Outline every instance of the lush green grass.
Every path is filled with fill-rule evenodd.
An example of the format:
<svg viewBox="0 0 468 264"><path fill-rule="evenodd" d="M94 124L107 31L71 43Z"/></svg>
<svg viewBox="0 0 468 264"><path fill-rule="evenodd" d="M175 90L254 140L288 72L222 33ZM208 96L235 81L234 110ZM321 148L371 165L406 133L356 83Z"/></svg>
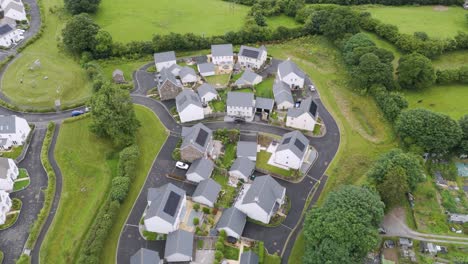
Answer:
<svg viewBox="0 0 468 264"><path fill-rule="evenodd" d="M239 248L233 247L226 245L225 245L223 254L226 259L237 260L239 259L239 252L240 252Z"/></svg>
<svg viewBox="0 0 468 264"><path fill-rule="evenodd" d="M15 198L13 199L12 200L12 206L10 210L10 212L14 211L18 211L18 212L7 215L4 224L0 225L0 230L3 230L8 228L15 224L20 214L20 211L22 206L22 202L20 199L16 198Z"/></svg>
<svg viewBox="0 0 468 264"><path fill-rule="evenodd" d="M16 181L14 184L14 191L22 190L28 186L29 186L30 182L29 175L26 169L22 168L19 169L19 174L17 180L19 179L28 178L27 180Z"/></svg>
<svg viewBox="0 0 468 264"><path fill-rule="evenodd" d="M294 171L292 170L287 170L274 166L270 165L267 163L271 156L271 153L270 153L266 151L259 151L257 155L256 167L266 170L272 173L288 177L292 176Z"/></svg>
<svg viewBox="0 0 468 264"><path fill-rule="evenodd" d="M255 87L256 91L256 96L268 98L272 98L273 100L273 87L274 79L276 79L272 76L263 80L262 82Z"/></svg>
<svg viewBox="0 0 468 264"><path fill-rule="evenodd" d="M203 0L199 1L183 0L162 0L158 1L144 0L126 1L128 0L103 0L95 17L96 21L102 28L110 33L116 41L126 42L142 40L150 40L154 34L167 34L171 32L182 33L189 33L209 35L214 35L223 34L228 31L240 29L249 9L248 7L217 0Z"/></svg>
<svg viewBox="0 0 468 264"><path fill-rule="evenodd" d="M301 24L297 22L294 18L286 16L287 15L278 15L280 16L267 17L266 21L268 26L268 27L276 29L277 27L281 26L289 28L293 28L301 25Z"/></svg>
<svg viewBox="0 0 468 264"><path fill-rule="evenodd" d="M0 264L3 262L4 255L2 251L0 251Z"/></svg>
<svg viewBox="0 0 468 264"><path fill-rule="evenodd" d="M226 106L225 101L221 100L215 100L217 101L212 101L212 103L210 102L211 105L215 113L216 112L226 112Z"/></svg>
<svg viewBox="0 0 468 264"><path fill-rule="evenodd" d="M437 192L431 177L427 177L429 178L424 182L419 184L415 192L414 191L415 203L414 209L415 215L415 219L417 227L419 232L436 233L449 233L449 227L447 224L447 217L444 212L443 208L439 205L437 196Z"/></svg>
<svg viewBox="0 0 468 264"><path fill-rule="evenodd" d="M231 166L235 159L236 153L236 145L231 143L230 143L226 145L225 146L224 153L220 158L221 163L224 165L224 168L228 168Z"/></svg>
<svg viewBox="0 0 468 264"><path fill-rule="evenodd" d="M1 157L5 158L9 158L14 159L18 158L21 153L23 149L23 146L17 146L19 147L14 147L9 151L5 152L1 152Z"/></svg>
<svg viewBox="0 0 468 264"><path fill-rule="evenodd" d="M249 93L253 93L253 90L250 88L240 88L242 89L238 89L232 90L236 92Z"/></svg>
<svg viewBox="0 0 468 264"><path fill-rule="evenodd" d="M233 187L228 185L228 177L222 175L216 172L212 178L218 183L222 186L222 192L224 192L224 194L222 194L218 200L218 206L225 208L227 208L231 207L233 200L236 195L236 188Z"/></svg>
<svg viewBox="0 0 468 264"><path fill-rule="evenodd" d="M45 29L42 37L33 44L21 52L21 56L14 61L6 70L2 80L2 92L16 104L25 106L41 108L48 107L54 107L54 102L57 98L61 100L62 105L72 104L81 102L91 94L91 88L86 75L83 69L71 58L58 47L58 40L61 36L61 31L65 23L69 16L60 11L56 11L53 15L49 9L63 6L63 0L43 0L45 20ZM31 71L29 69L36 60L40 60L41 67ZM47 81L44 77L48 77Z"/></svg>
<svg viewBox="0 0 468 264"><path fill-rule="evenodd" d="M205 81L213 85L222 87L226 85L229 81L230 77L230 74L223 74L219 75L216 75L204 77L207 80Z"/></svg>
<svg viewBox="0 0 468 264"><path fill-rule="evenodd" d="M302 261L305 249L305 239L304 234L301 230L301 232L297 237L294 243L294 245L288 260L288 263L302 263Z"/></svg>
<svg viewBox="0 0 468 264"><path fill-rule="evenodd" d="M464 50L462 51L456 51L445 53L442 55L433 60L433 64L436 69L447 69L456 68L461 66L468 65L468 51Z"/></svg>
<svg viewBox="0 0 468 264"><path fill-rule="evenodd" d="M114 70L119 69L123 71L124 72L124 76L126 81L130 81L133 80L133 75L132 77L133 72L142 66L152 61L150 57L146 57L135 61L136 60L128 60L130 61L119 59L108 60L102 61L98 61L101 66L105 77L109 79L110 80L112 80L112 74Z"/></svg>
<svg viewBox="0 0 468 264"><path fill-rule="evenodd" d="M266 251L264 257L264 262L262 263L269 264L280 264L281 262L281 257L275 254L275 255L268 254ZM288 262L291 263L293 262ZM301 262L296 262L299 263Z"/></svg>
<svg viewBox="0 0 468 264"><path fill-rule="evenodd" d="M444 11L436 11L433 6L422 6L418 7L410 6L395 7L385 6L367 6L365 9L370 12L372 16L382 21L382 22L395 25L399 27L400 32L411 34L420 31L426 32L431 37L441 38L452 37L456 35L458 31L468 31L468 25L465 17L466 11L461 6L453 7L455 6L448 7L448 10Z"/></svg>

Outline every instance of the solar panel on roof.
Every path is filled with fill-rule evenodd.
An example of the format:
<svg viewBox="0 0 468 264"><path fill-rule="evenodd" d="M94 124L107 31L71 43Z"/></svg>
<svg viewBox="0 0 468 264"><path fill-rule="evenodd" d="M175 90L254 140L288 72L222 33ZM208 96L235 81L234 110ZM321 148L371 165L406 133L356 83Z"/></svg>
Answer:
<svg viewBox="0 0 468 264"><path fill-rule="evenodd" d="M163 210L163 211L171 216L174 216L175 213L179 203L181 196L178 194L172 191L171 191L168 198Z"/></svg>
<svg viewBox="0 0 468 264"><path fill-rule="evenodd" d="M242 56L253 58L258 58L259 52L254 50L244 49L242 53Z"/></svg>
<svg viewBox="0 0 468 264"><path fill-rule="evenodd" d="M318 108L314 101L311 101L310 108L309 107L309 112L314 116L316 115L317 109Z"/></svg>
<svg viewBox="0 0 468 264"><path fill-rule="evenodd" d="M196 143L202 146L204 146L207 138L208 136L208 132L202 129L200 129L200 130L195 141L196 141Z"/></svg>
<svg viewBox="0 0 468 264"><path fill-rule="evenodd" d="M286 138L283 142L283 144L288 144L290 142L291 138L289 137L290 138Z"/></svg>
<svg viewBox="0 0 468 264"><path fill-rule="evenodd" d="M304 150L305 146L299 139L296 139L294 145L302 152Z"/></svg>

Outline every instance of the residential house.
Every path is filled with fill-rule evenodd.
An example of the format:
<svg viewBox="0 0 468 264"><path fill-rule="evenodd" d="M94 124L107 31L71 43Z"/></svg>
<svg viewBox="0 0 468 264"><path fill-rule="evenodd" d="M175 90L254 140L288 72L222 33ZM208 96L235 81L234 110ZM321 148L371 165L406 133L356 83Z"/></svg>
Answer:
<svg viewBox="0 0 468 264"><path fill-rule="evenodd" d="M158 89L161 101L175 99L176 97L183 89L182 85L171 72L168 68L163 68L160 72L159 78Z"/></svg>
<svg viewBox="0 0 468 264"><path fill-rule="evenodd" d="M199 97L193 90L185 89L176 96L176 108L182 123L195 121L204 119L204 112L202 104Z"/></svg>
<svg viewBox="0 0 468 264"><path fill-rule="evenodd" d="M3 17L9 19L13 21L28 21L26 12L24 6L23 2L20 0L1 0L0 2L0 6L3 11Z"/></svg>
<svg viewBox="0 0 468 264"><path fill-rule="evenodd" d="M282 81L277 78L275 81L273 85L273 93L276 105L277 105L277 109L281 110L285 110L294 107L294 102L293 98L289 85Z"/></svg>
<svg viewBox="0 0 468 264"><path fill-rule="evenodd" d="M186 196L185 191L176 186L171 183L169 183L157 188L152 188L148 189L147 200L148 204L144 218L144 225L147 231L163 234L167 234L178 229L182 217L185 213L186 207Z"/></svg>
<svg viewBox="0 0 468 264"><path fill-rule="evenodd" d="M154 60L157 71L160 72L165 68L168 68L177 63L176 58L175 52L173 51L170 51L166 52L154 53Z"/></svg>
<svg viewBox="0 0 468 264"><path fill-rule="evenodd" d="M180 72L183 67L178 65L179 64L175 64L171 65L168 69L175 77L179 77L180 76Z"/></svg>
<svg viewBox="0 0 468 264"><path fill-rule="evenodd" d="M186 85L184 84L194 83L198 81L198 77L194 69L190 67L186 66L184 68L183 66L179 73L179 76L183 84Z"/></svg>
<svg viewBox="0 0 468 264"><path fill-rule="evenodd" d="M24 30L18 29L14 29L11 25L7 24L2 24L4 25L0 25L0 46L5 47L9 47L15 44L24 39L23 32L24 34Z"/></svg>
<svg viewBox="0 0 468 264"><path fill-rule="evenodd" d="M228 92L226 106L227 104L227 115L232 117L247 118L252 118L254 113L254 108L255 104L254 95L253 93L235 92Z"/></svg>
<svg viewBox="0 0 468 264"><path fill-rule="evenodd" d="M318 106L312 99L312 97L308 97L300 103L299 107L293 108L288 109L286 121L286 126L302 130L313 131L317 122L318 114Z"/></svg>
<svg viewBox="0 0 468 264"><path fill-rule="evenodd" d="M31 129L29 125L26 120L15 115L9 116L0 116L0 149L4 150L9 149L14 146L19 146L25 144Z"/></svg>
<svg viewBox="0 0 468 264"><path fill-rule="evenodd" d="M245 213L248 217L266 224L270 222L272 216L274 216L279 208L285 201L285 197L286 189L278 183L269 175L265 175L256 178L252 184L245 184L238 199L235 204L236 208Z"/></svg>
<svg viewBox="0 0 468 264"><path fill-rule="evenodd" d="M268 115L272 113L273 111L274 104L274 100L269 98L257 97L256 96L255 107L255 111L258 113L266 114Z"/></svg>
<svg viewBox="0 0 468 264"><path fill-rule="evenodd" d="M437 246L432 243L423 241L420 241L420 248L422 253L427 253L431 255L436 255L438 251Z"/></svg>
<svg viewBox="0 0 468 264"><path fill-rule="evenodd" d="M114 83L120 84L125 83L125 79L123 71L119 69L117 69L113 71L112 76Z"/></svg>
<svg viewBox="0 0 468 264"><path fill-rule="evenodd" d="M249 159L245 157L238 157L233 163L230 168L229 172L228 172L231 177L234 177L238 179L242 179L245 183L246 182L250 179L249 178L253 173L255 169L255 162L254 162Z"/></svg>
<svg viewBox="0 0 468 264"><path fill-rule="evenodd" d="M212 149L212 131L204 125L199 123L191 127L182 127L182 136L183 140L180 149L181 159L186 161L191 162L201 158L210 156Z"/></svg>
<svg viewBox="0 0 468 264"><path fill-rule="evenodd" d="M9 211L10 211L12 204L12 202L10 198L8 193L6 191L0 190L0 225L4 224L6 220L6 216Z"/></svg>
<svg viewBox="0 0 468 264"><path fill-rule="evenodd" d="M19 171L15 163L12 159L6 158L0 158L0 190L3 190L8 192L12 191L14 186L14 182L17 178L19 174Z"/></svg>
<svg viewBox="0 0 468 264"><path fill-rule="evenodd" d="M202 103L203 104L205 104L209 102L218 98L219 96L216 90L211 84L205 83L201 85L201 86L197 88L197 92L199 96Z"/></svg>
<svg viewBox="0 0 468 264"><path fill-rule="evenodd" d="M296 130L288 133L284 134L280 143L276 149L274 155L274 162L282 166L287 167L291 169L298 169L301 167L306 155L308 148L309 144L309 140L300 132Z"/></svg>
<svg viewBox="0 0 468 264"><path fill-rule="evenodd" d="M216 71L216 67L215 64L211 63L212 62L208 62L206 63L198 64L197 67L199 72L201 76L206 77L215 75Z"/></svg>
<svg viewBox="0 0 468 264"><path fill-rule="evenodd" d="M244 251L241 255L239 264L258 264L259 262L259 258L257 254L251 250L249 251Z"/></svg>
<svg viewBox="0 0 468 264"><path fill-rule="evenodd" d="M449 222L456 224L463 224L468 223L468 215L464 214L450 214L449 217Z"/></svg>
<svg viewBox="0 0 468 264"><path fill-rule="evenodd" d="M159 264L161 261L160 257L158 252L144 248L139 249L134 255L131 256L130 260L130 264Z"/></svg>
<svg viewBox="0 0 468 264"><path fill-rule="evenodd" d="M209 159L205 158L201 158L194 161L187 172L186 175L187 180L197 183L210 178L214 168L214 162Z"/></svg>
<svg viewBox="0 0 468 264"><path fill-rule="evenodd" d="M266 47L262 45L260 48L251 47L242 45L238 54L238 61L242 67L256 69L258 69L266 62L267 58L267 52Z"/></svg>
<svg viewBox="0 0 468 264"><path fill-rule="evenodd" d="M255 162L256 161L257 153L257 142L249 141L238 141L237 145L237 149L236 153L238 158L243 157L250 159L250 160Z"/></svg>
<svg viewBox="0 0 468 264"><path fill-rule="evenodd" d="M278 65L277 77L288 85L290 89L303 88L304 86L305 78L306 76L304 72L298 68L298 67L295 63L288 59L284 61Z"/></svg>
<svg viewBox="0 0 468 264"><path fill-rule="evenodd" d="M252 87L262 82L263 78L259 75L252 71L248 69L246 69L239 79L236 80L234 84L235 86L240 87Z"/></svg>
<svg viewBox="0 0 468 264"><path fill-rule="evenodd" d="M192 261L193 253L194 233L183 230L178 230L168 234L165 247L165 259L168 263L179 262L188 262Z"/></svg>
<svg viewBox="0 0 468 264"><path fill-rule="evenodd" d="M413 242L410 238L400 237L399 239L399 243L400 247L408 249L408 248L412 248L413 244Z"/></svg>
<svg viewBox="0 0 468 264"><path fill-rule="evenodd" d="M230 207L230 208L223 210L222 214L215 228L219 231L224 230L228 236L238 239L240 238L244 229L247 219L245 214L241 211L234 207Z"/></svg>
<svg viewBox="0 0 468 264"><path fill-rule="evenodd" d="M197 186L193 194L192 199L195 202L205 205L209 207L214 207L214 206L218 199L219 194L221 191L221 185L212 179L207 179L202 181L197 185Z"/></svg>
<svg viewBox="0 0 468 264"><path fill-rule="evenodd" d="M234 59L233 48L232 44L222 44L218 45L212 45L211 47L212 57L211 59L213 64L218 65L230 65L234 64Z"/></svg>

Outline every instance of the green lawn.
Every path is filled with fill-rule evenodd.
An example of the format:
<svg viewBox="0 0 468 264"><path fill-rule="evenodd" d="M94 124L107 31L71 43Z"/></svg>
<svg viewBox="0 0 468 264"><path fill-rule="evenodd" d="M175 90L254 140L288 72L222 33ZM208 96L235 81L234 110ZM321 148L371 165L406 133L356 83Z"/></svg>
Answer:
<svg viewBox="0 0 468 264"><path fill-rule="evenodd" d="M14 211L18 211L18 212L7 215L4 224L0 225L0 230L3 230L8 228L15 224L18 219L19 215L20 215L20 211L22 207L22 202L21 200L17 198L13 198L12 201L12 206L10 210L10 212Z"/></svg>
<svg viewBox="0 0 468 264"><path fill-rule="evenodd" d="M216 112L226 112L226 108L225 101L223 100L215 100L217 101L212 101L212 103L210 102L211 105L215 113Z"/></svg>
<svg viewBox="0 0 468 264"><path fill-rule="evenodd" d="M294 243L294 246L289 257L288 262L289 263L302 263L303 256L305 249L305 239L304 234L301 230L301 232L296 239Z"/></svg>
<svg viewBox="0 0 468 264"><path fill-rule="evenodd" d="M220 158L221 162L224 166L224 168L228 168L231 166L235 159L236 155L236 145L231 143L225 146L224 153Z"/></svg>
<svg viewBox="0 0 468 264"><path fill-rule="evenodd" d="M462 51L456 51L445 53L434 60L433 59L433 64L436 69L445 69L456 68L464 65L468 65L468 53L467 49Z"/></svg>
<svg viewBox="0 0 468 264"><path fill-rule="evenodd" d="M275 255L268 254L265 250L264 261L263 263L268 264L280 264L281 262L281 257L275 254ZM291 263L296 263L296 262L288 262Z"/></svg>
<svg viewBox="0 0 468 264"><path fill-rule="evenodd" d="M5 152L1 152L1 157L5 158L9 158L14 159L18 158L22 151L23 150L23 146L16 146L18 147L14 147L9 151Z"/></svg>
<svg viewBox="0 0 468 264"><path fill-rule="evenodd" d="M17 180L20 179L29 178L26 180L16 181L14 184L14 191L22 190L28 186L29 186L30 182L29 175L27 170L23 168L20 168L19 170L19 174Z"/></svg>
<svg viewBox="0 0 468 264"><path fill-rule="evenodd" d="M237 260L239 259L239 252L240 252L239 248L233 247L226 245L225 245L223 254L226 259Z"/></svg>
<svg viewBox="0 0 468 264"><path fill-rule="evenodd" d="M292 170L287 170L274 166L267 164L267 163L271 156L271 153L264 151L260 151L257 155L256 167L266 170L272 173L277 174L288 177L292 176L294 171Z"/></svg>
<svg viewBox="0 0 468 264"><path fill-rule="evenodd" d="M204 77L207 80L205 81L215 86L222 87L226 86L228 83L230 78L230 74L223 74L219 75L216 75Z"/></svg>
<svg viewBox="0 0 468 264"><path fill-rule="evenodd" d="M273 85L275 77L274 78L273 76L266 79L265 79L259 84L255 87L256 91L256 96L268 98L274 98L273 95Z"/></svg>
<svg viewBox="0 0 468 264"><path fill-rule="evenodd" d="M242 89L238 89L232 90L236 92L249 93L253 93L253 90L250 88L240 88Z"/></svg>
<svg viewBox="0 0 468 264"><path fill-rule="evenodd" d="M456 35L458 31L463 31L468 32L468 24L465 17L466 11L460 6L455 7L451 6L445 11L440 11L434 10L434 6L422 6L418 7L410 6L395 7L385 6L366 6L365 9L370 12L372 16L380 20L385 23L392 24L398 26L401 32L411 34L420 31L426 32L431 37L441 38L452 37Z"/></svg>
<svg viewBox="0 0 468 264"><path fill-rule="evenodd" d="M134 61L136 60L131 60L115 59L111 60L99 61L99 63L101 66L105 77L109 79L110 80L112 80L112 74L114 70L119 69L123 71L126 81L130 81L133 80L132 73L136 70L142 66L152 61L152 58L148 57L147 57Z"/></svg>
<svg viewBox="0 0 468 264"><path fill-rule="evenodd" d="M136 0L132 1L124 0L103 0L95 17L96 22L105 30L111 33L115 41L126 42L144 40L150 40L154 34L167 34L171 32L182 33L189 33L209 35L214 35L223 34L231 30L237 30L242 27L245 17L248 13L249 7L230 3L218 0L202 0L198 1L184 0L161 0L157 1L145 0Z"/></svg>
<svg viewBox="0 0 468 264"><path fill-rule="evenodd" d="M21 52L21 56L14 61L6 70L2 80L2 92L15 104L28 107L45 108L49 108L54 107L54 101L60 98L62 105L79 103L90 96L91 90L87 77L83 69L70 57L58 47L58 40L61 36L61 31L68 16L60 11L56 11L55 14L50 13L49 9L63 6L63 0L43 0L42 3L44 7L46 20L45 29L42 37L33 44ZM40 61L41 66L30 71L30 69L36 60Z"/></svg>
<svg viewBox="0 0 468 264"><path fill-rule="evenodd" d="M213 177L212 178L218 183L222 186L222 192L224 192L224 194L222 194L218 200L218 206L222 207L223 208L227 208L231 207L233 200L236 195L236 188L233 187L228 185L228 177L227 177L215 172Z"/></svg>
<svg viewBox="0 0 468 264"><path fill-rule="evenodd" d="M297 22L294 18L284 15L278 15L280 16L267 17L266 21L268 26L268 27L276 29L277 27L281 26L289 28L293 28L299 26L301 26L301 24Z"/></svg>

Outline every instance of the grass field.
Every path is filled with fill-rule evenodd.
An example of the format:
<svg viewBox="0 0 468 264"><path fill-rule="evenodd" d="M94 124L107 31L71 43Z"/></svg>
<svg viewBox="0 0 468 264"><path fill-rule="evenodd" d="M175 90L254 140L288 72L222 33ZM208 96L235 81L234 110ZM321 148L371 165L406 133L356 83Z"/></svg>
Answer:
<svg viewBox="0 0 468 264"><path fill-rule="evenodd" d="M99 61L99 64L102 68L105 78L112 80L112 74L114 70L119 69L123 71L124 72L124 76L126 81L130 81L133 80L132 73L136 70L142 66L152 61L151 57L147 57L135 61L135 60L128 61L120 59L107 60L103 61Z"/></svg>
<svg viewBox="0 0 468 264"><path fill-rule="evenodd" d="M96 22L105 30L111 33L114 40L122 42L138 41L143 40L150 40L154 34L167 34L171 32L182 33L189 33L209 35L214 35L223 34L231 30L238 30L243 26L249 7L230 3L218 0L202 0L198 1L184 0L161 0L157 1L145 0L137 0L133 1L121 0L103 0L95 17Z"/></svg>
<svg viewBox="0 0 468 264"><path fill-rule="evenodd" d="M46 26L42 37L33 44L24 50L18 58L7 68L3 77L1 87L4 94L14 103L20 105L39 108L49 107L54 107L54 102L57 98L61 100L62 105L81 102L90 95L91 89L84 71L71 57L58 48L58 40L61 36L61 31L68 16L59 11L52 15L49 10L50 8L63 6L63 0L43 0L46 19ZM33 70L29 70L37 59L40 61L41 66Z"/></svg>
<svg viewBox="0 0 468 264"><path fill-rule="evenodd" d="M426 32L431 37L441 38L452 37L456 35L458 31L463 31L468 32L468 25L465 17L466 11L461 7L448 7L448 10L444 11L438 11L434 9L434 6L422 6L418 7L406 6L399 7L381 6L366 6L365 10L370 12L372 16L382 21L382 22L395 25L399 27L400 32L411 34L420 31Z"/></svg>
<svg viewBox="0 0 468 264"><path fill-rule="evenodd" d="M236 188L233 187L228 185L228 177L224 176L220 174L215 172L215 173L213 177L212 178L218 183L222 186L222 190L223 194L221 196L218 200L218 206L222 207L223 208L227 208L231 207L233 200L236 195Z"/></svg>
<svg viewBox="0 0 468 264"><path fill-rule="evenodd" d="M219 87L223 87L228 84L230 78L230 74L219 74L221 75L216 75L204 77L206 80L206 82Z"/></svg>
<svg viewBox="0 0 468 264"><path fill-rule="evenodd" d="M274 166L268 164L268 160L270 159L271 155L271 153L265 151L261 151L257 153L256 167L266 170L272 173L288 177L292 176L292 175L294 171L292 170L287 170Z"/></svg>
<svg viewBox="0 0 468 264"><path fill-rule="evenodd" d="M255 87L256 91L256 96L268 98L274 98L273 93L273 89L274 77L271 77L264 79L262 82Z"/></svg>
<svg viewBox="0 0 468 264"><path fill-rule="evenodd" d="M22 152L24 146L15 146L17 147L13 147L11 150L4 152L0 152L1 156L1 157L5 158L9 158L14 159L18 158L19 156Z"/></svg>
<svg viewBox="0 0 468 264"><path fill-rule="evenodd" d="M280 16L267 17L266 21L268 27L275 29L280 26L286 27L289 28L293 28L301 25L301 24L297 22L294 18L286 16L287 15L278 15Z"/></svg>
<svg viewBox="0 0 468 264"><path fill-rule="evenodd" d="M461 66L468 65L468 51L464 50L462 51L456 51L445 53L434 60L433 59L433 64L436 69L445 69L456 68Z"/></svg>

